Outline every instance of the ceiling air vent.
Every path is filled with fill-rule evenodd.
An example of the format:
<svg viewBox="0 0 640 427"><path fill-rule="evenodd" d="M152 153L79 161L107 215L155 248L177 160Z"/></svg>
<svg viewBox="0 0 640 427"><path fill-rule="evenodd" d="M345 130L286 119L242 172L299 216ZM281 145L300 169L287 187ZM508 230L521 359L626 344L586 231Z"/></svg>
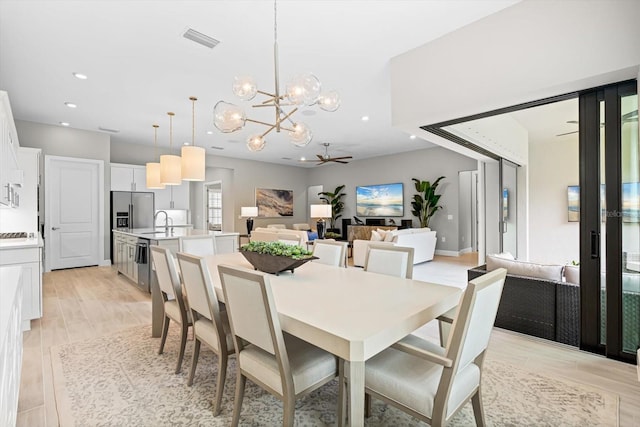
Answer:
<svg viewBox="0 0 640 427"><path fill-rule="evenodd" d="M219 41L211 37L197 31L191 28L187 28L185 32L183 33L183 37L190 40L207 47L211 49L215 47L219 42Z"/></svg>
<svg viewBox="0 0 640 427"><path fill-rule="evenodd" d="M117 133L120 131L117 129L113 129L102 127L98 127L99 130L105 132L113 133Z"/></svg>
<svg viewBox="0 0 640 427"><path fill-rule="evenodd" d="M224 148L219 146L211 146L212 149L219 150L224 150Z"/></svg>

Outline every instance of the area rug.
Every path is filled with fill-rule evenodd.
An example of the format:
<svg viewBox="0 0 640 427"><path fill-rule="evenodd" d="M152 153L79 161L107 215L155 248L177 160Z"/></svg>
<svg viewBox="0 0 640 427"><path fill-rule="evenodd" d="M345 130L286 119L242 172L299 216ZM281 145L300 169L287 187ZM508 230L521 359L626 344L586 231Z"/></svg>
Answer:
<svg viewBox="0 0 640 427"><path fill-rule="evenodd" d="M151 338L151 326L145 326L90 340L51 348L51 355L56 403L61 426L229 426L231 421L235 381L235 358L231 358L228 369L221 415L212 417L212 403L217 375L215 355L210 351L202 349L193 387L186 385L194 342L188 341L182 372L174 375L180 332L171 328L163 356L157 354L159 338ZM618 426L618 396L602 390L567 381L545 377L501 362L488 360L485 364L483 380L483 396L487 425L492 426ZM336 425L337 381L333 381L298 401L295 412L297 426ZM248 381L242 408L241 425L256 426L276 426L282 424L282 402ZM379 401L374 400L372 416L364 423L369 426L408 426L421 425L417 420ZM447 424L453 426L475 426L472 410L470 403Z"/></svg>

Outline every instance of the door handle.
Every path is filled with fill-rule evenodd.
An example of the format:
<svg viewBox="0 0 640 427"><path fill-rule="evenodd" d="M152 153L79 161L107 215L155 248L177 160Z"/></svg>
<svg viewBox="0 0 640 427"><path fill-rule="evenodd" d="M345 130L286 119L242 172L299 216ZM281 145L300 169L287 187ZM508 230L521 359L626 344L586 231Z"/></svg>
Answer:
<svg viewBox="0 0 640 427"><path fill-rule="evenodd" d="M591 230L590 235L590 242L591 246L590 250L592 259L599 258L600 256L600 236L599 232Z"/></svg>
<svg viewBox="0 0 640 427"><path fill-rule="evenodd" d="M53 231L60 229L60 227L51 227L51 230L55 230Z"/></svg>

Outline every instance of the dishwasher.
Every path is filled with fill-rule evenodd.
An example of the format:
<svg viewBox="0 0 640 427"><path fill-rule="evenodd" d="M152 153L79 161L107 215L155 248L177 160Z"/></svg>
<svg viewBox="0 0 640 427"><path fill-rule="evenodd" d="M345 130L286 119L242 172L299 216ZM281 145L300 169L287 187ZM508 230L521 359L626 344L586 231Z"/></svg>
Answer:
<svg viewBox="0 0 640 427"><path fill-rule="evenodd" d="M150 293L150 273L151 267L149 247L149 240L145 239L139 238L136 245L135 262L137 264L138 274L138 281L137 285L143 290Z"/></svg>

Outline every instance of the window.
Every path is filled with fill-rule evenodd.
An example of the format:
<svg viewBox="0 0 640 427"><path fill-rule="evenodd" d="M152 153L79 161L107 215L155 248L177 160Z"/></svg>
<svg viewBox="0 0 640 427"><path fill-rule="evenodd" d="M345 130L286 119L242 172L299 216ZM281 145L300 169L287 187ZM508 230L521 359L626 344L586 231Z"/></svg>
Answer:
<svg viewBox="0 0 640 427"><path fill-rule="evenodd" d="M207 187L207 222L209 230L222 231L222 191L219 184Z"/></svg>

